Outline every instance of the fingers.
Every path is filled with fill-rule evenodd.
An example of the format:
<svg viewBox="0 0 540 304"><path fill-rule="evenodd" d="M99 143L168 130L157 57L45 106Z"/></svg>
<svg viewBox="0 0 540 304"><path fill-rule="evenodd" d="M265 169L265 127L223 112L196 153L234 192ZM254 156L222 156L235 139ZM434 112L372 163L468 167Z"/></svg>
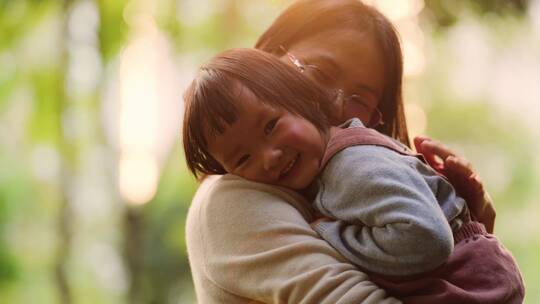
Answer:
<svg viewBox="0 0 540 304"><path fill-rule="evenodd" d="M416 147L418 140L418 145L420 148L425 153L434 155L444 160L450 156L456 156L456 153L444 145L440 142L432 139L428 137L422 136L423 137L418 137L414 139Z"/></svg>
<svg viewBox="0 0 540 304"><path fill-rule="evenodd" d="M445 173L456 189L461 192L468 193L468 197L472 199L472 200L483 199L485 192L482 182L479 177L474 171L471 164L466 160L460 157L450 156L444 162Z"/></svg>
<svg viewBox="0 0 540 304"><path fill-rule="evenodd" d="M437 156L442 160L442 164L445 169L445 172L452 174L463 176L469 176L474 174L471 163L462 157L458 156L454 151L448 148L440 142L425 136L419 136L413 139L417 151L423 154L430 164L435 163L440 166L441 162L436 161Z"/></svg>
<svg viewBox="0 0 540 304"><path fill-rule="evenodd" d="M484 208L484 212L482 215L481 221L485 226L488 233L494 233L494 228L496 216L496 212L490 196L489 196L486 191L485 199L486 203L486 208Z"/></svg>
<svg viewBox="0 0 540 304"><path fill-rule="evenodd" d="M486 191L482 182L478 175L474 172L470 163L462 158L450 156L445 160L445 171L448 178L457 191L467 202L472 218L484 224L488 233L493 233L496 213L491 199L489 195Z"/></svg>
<svg viewBox="0 0 540 304"><path fill-rule="evenodd" d="M425 136L416 136L413 141L416 149L417 151L421 149L421 144L426 140L427 140L431 139Z"/></svg>
<svg viewBox="0 0 540 304"><path fill-rule="evenodd" d="M463 158L453 155L447 157L444 162L444 166L447 173L467 177L475 176L477 182L479 182L478 177L473 171L471 163Z"/></svg>
<svg viewBox="0 0 540 304"><path fill-rule="evenodd" d="M466 175L471 175L472 171L470 163L458 155L452 150L447 147L440 142L432 139L426 136L418 136L414 138L414 144L418 152L423 154L428 162L433 168L442 173L447 174L447 166L450 166L450 173L454 173Z"/></svg>
<svg viewBox="0 0 540 304"><path fill-rule="evenodd" d="M477 174L473 173L470 177L469 179L469 183L470 183L472 188L476 189L477 192L480 196L480 194L485 195L485 191L483 183Z"/></svg>
<svg viewBox="0 0 540 304"><path fill-rule="evenodd" d="M423 154L423 155L430 166L442 174L444 169L444 164L436 157L438 157L433 151L428 143L433 140L429 138L424 136L416 136L413 141L417 152Z"/></svg>

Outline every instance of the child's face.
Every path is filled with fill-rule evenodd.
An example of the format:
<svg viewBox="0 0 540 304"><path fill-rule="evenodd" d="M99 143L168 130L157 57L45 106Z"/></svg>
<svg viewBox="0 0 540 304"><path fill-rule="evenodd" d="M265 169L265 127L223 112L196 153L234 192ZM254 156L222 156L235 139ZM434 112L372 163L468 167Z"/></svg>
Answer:
<svg viewBox="0 0 540 304"><path fill-rule="evenodd" d="M226 125L223 133L213 137L205 134L209 144L209 152L224 168L227 172L235 174L250 180L297 189L302 189L308 186L318 174L320 165L326 146L327 139L314 125L304 118L290 113L283 109L276 109L262 103L252 92L245 88L241 88L237 104L239 109L237 119L232 125Z"/></svg>

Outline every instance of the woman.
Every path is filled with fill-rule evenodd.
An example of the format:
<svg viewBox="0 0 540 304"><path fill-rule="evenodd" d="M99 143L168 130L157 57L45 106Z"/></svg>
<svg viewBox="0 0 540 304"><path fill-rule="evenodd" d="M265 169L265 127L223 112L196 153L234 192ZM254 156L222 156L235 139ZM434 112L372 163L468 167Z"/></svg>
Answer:
<svg viewBox="0 0 540 304"><path fill-rule="evenodd" d="M385 292L369 281L368 277L350 264L312 230L309 223L317 219L305 198L289 190L247 181L231 175L207 178L198 190L188 214L186 228L188 252L198 299L200 303L246 303L252 301L270 303L399 303L399 300L388 297ZM295 65L328 89L336 91L336 102L345 102L345 112L336 114L335 123L357 115L366 123L384 121L377 129L408 144L401 98L402 61L400 52L393 52L399 44L392 25L382 15L358 1L350 0L304 0L296 2L284 12L259 40L256 47L275 54ZM472 174L466 163L439 144L427 139L420 139L417 146L433 161L435 153L446 160L441 168L453 172L456 180L466 184ZM488 201L476 199L472 209L492 209ZM478 198L483 195L481 187L468 191Z"/></svg>

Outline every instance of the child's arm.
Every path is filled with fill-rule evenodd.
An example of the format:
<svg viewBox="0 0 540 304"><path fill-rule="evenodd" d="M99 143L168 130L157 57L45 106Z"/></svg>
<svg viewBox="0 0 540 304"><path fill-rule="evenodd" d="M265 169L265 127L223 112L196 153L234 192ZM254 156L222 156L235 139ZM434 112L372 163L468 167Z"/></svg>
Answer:
<svg viewBox="0 0 540 304"><path fill-rule="evenodd" d="M318 222L314 227L321 236L351 261L364 269L385 275L410 275L434 269L445 261L453 250L453 236L449 225L436 199L423 176L414 168L416 159L409 157L404 161L404 157L385 148L369 146L354 146L346 149L338 154L329 162L321 176L321 188L315 202L316 206L327 216L339 220Z"/></svg>

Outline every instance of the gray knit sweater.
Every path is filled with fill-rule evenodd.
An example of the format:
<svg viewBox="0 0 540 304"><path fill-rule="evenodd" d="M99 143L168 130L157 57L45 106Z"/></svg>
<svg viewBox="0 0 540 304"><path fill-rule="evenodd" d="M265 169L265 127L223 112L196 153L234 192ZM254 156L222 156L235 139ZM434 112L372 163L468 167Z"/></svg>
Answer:
<svg viewBox="0 0 540 304"><path fill-rule="evenodd" d="M366 270L385 275L411 275L431 270L442 264L453 251L453 235L449 224L466 208L465 200L457 196L453 187L430 167L414 157L402 155L384 147L365 145L348 147L335 155L327 164L317 181L318 191L313 205L323 214L333 220L320 222L314 226L315 230L329 243L353 263ZM345 127L361 127L360 120L354 120Z"/></svg>

